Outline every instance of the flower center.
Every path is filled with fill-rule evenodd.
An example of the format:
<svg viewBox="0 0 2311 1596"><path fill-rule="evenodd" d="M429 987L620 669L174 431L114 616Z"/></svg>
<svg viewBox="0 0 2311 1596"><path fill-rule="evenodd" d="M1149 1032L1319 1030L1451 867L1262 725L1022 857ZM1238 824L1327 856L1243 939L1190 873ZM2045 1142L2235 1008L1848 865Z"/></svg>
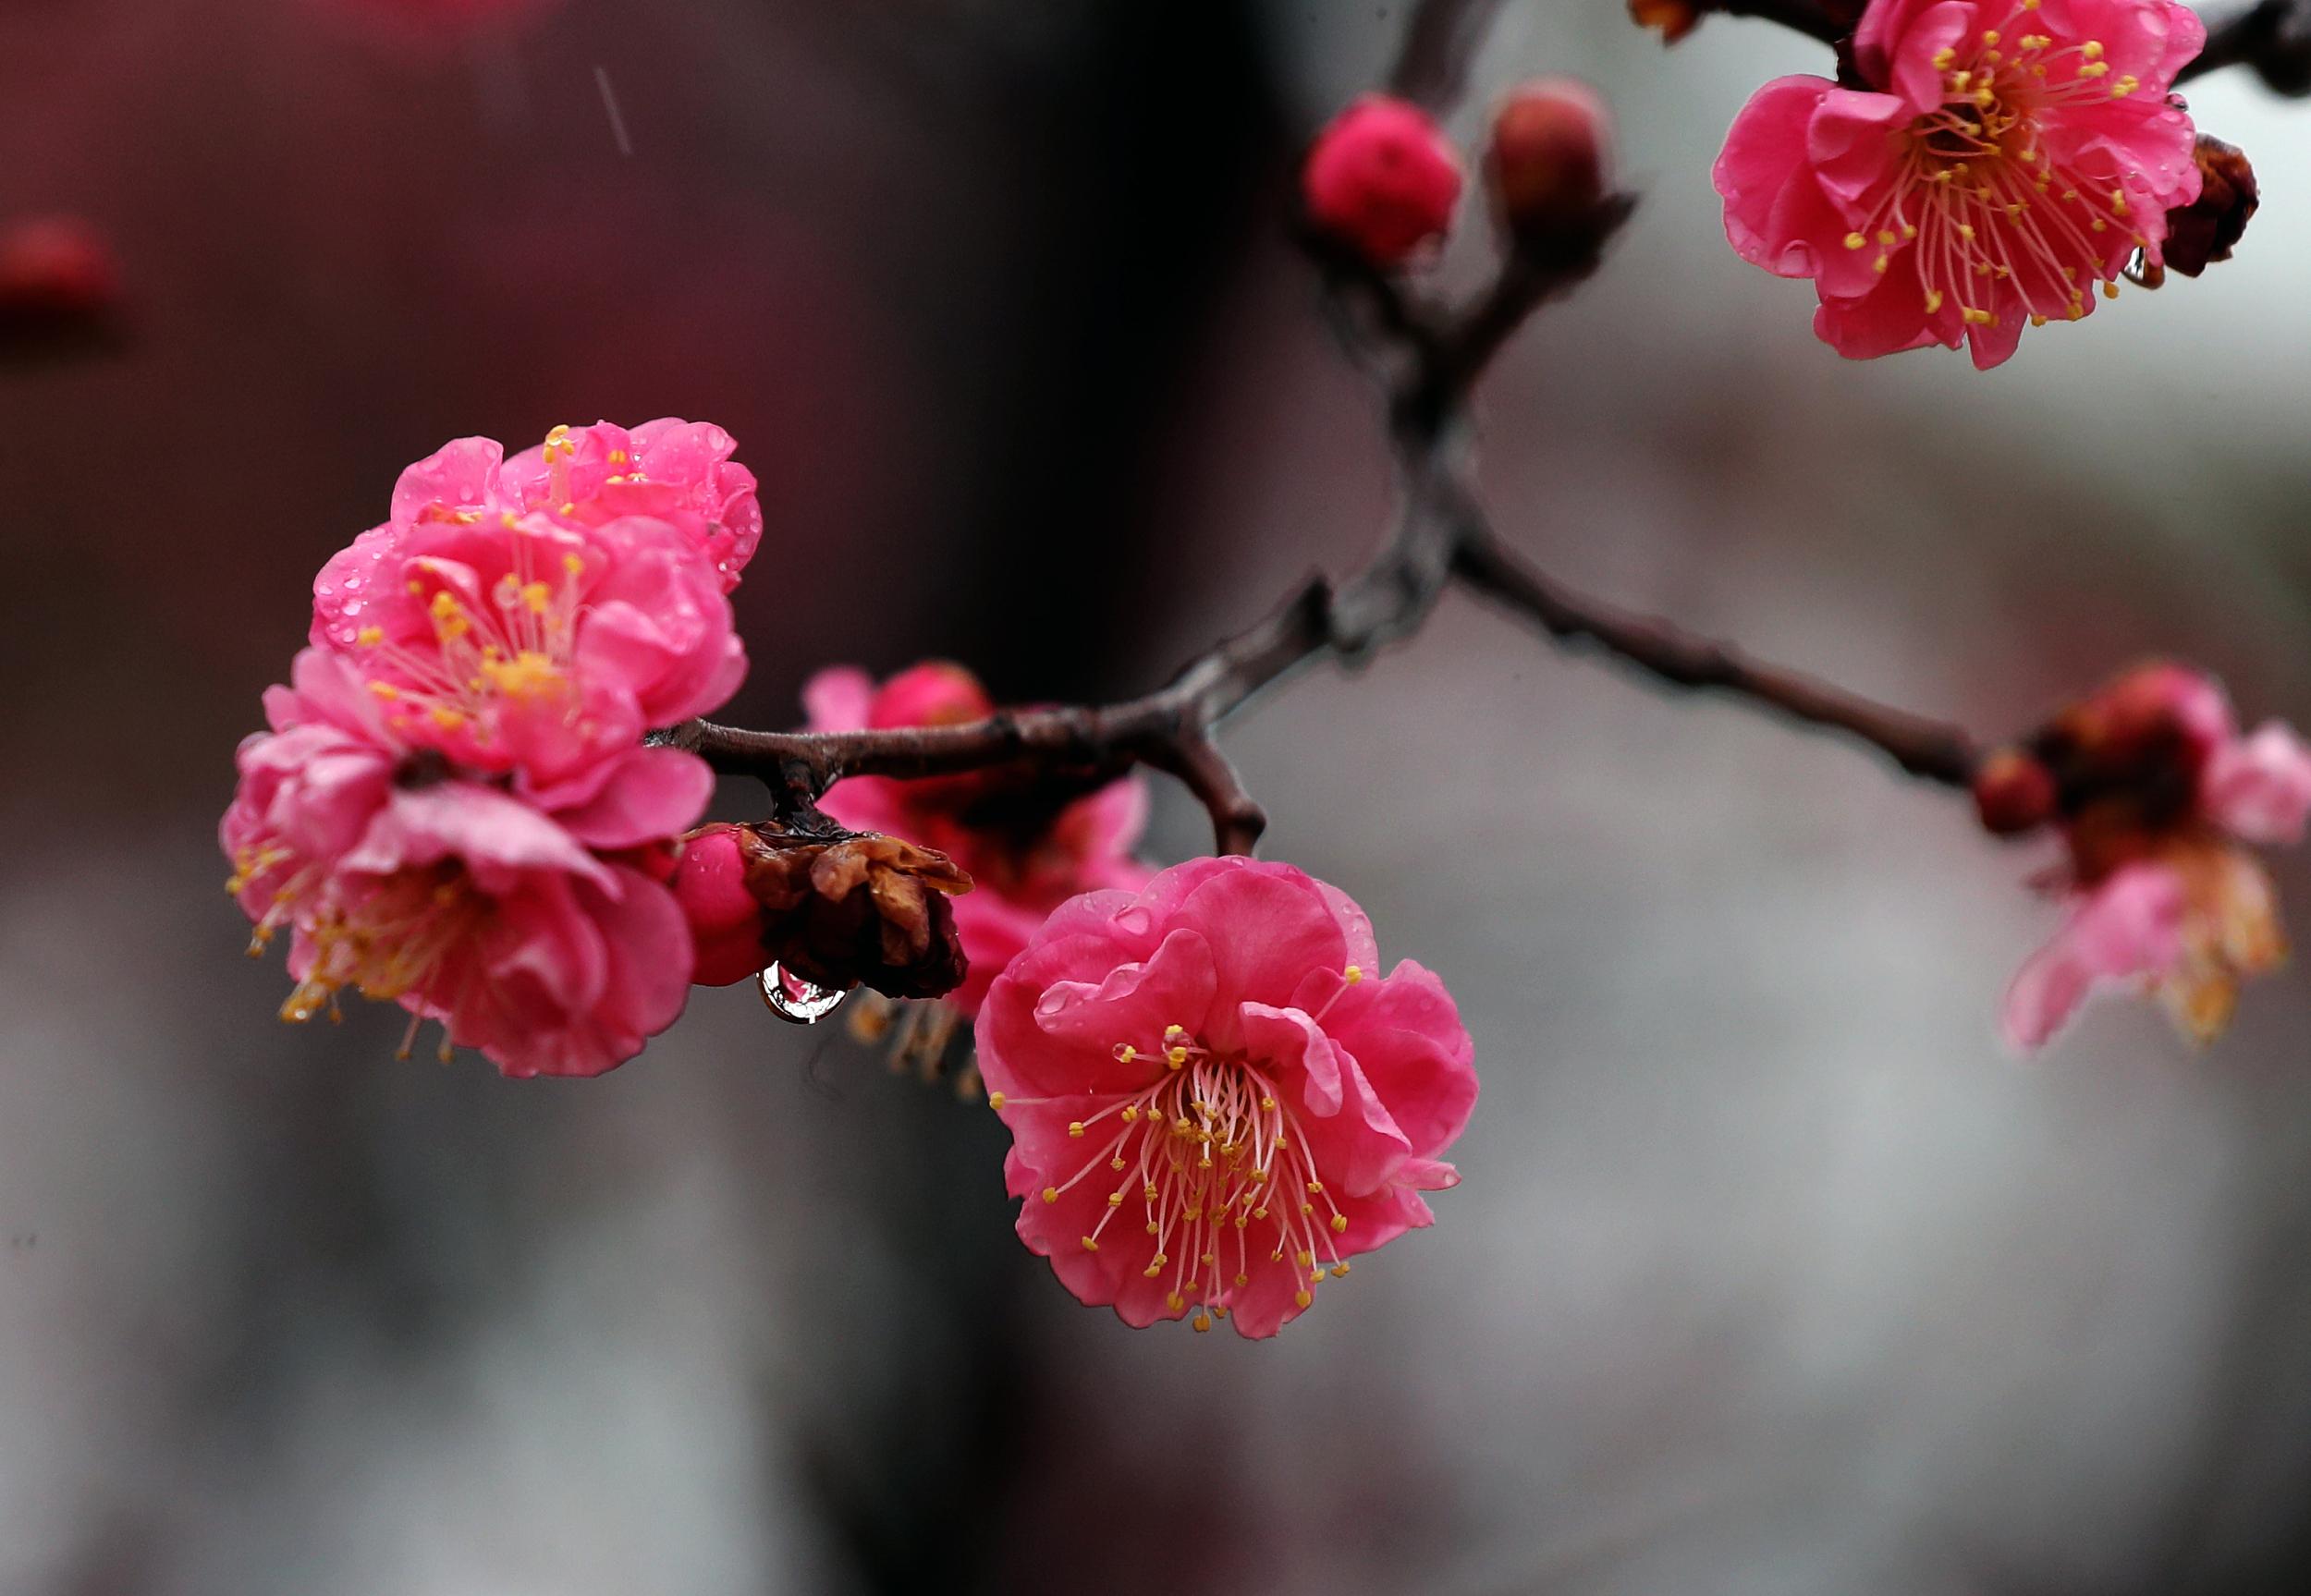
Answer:
<svg viewBox="0 0 2311 1596"><path fill-rule="evenodd" d="M354 904L327 906L302 932L312 956L306 973L281 1007L282 1019L303 1023L325 1009L334 1016L336 993L348 985L373 1000L392 1001L422 985L452 950L474 932L490 908L487 900L475 891L462 866L453 860L384 876Z"/></svg>
<svg viewBox="0 0 2311 1596"><path fill-rule="evenodd" d="M1153 1048L1124 1042L1112 1050L1119 1062L1160 1061L1164 1071L1142 1089L1093 1096L1103 1107L1067 1127L1070 1137L1101 1144L1071 1176L1040 1193L1047 1205L1086 1180L1109 1185L1104 1210L1080 1244L1094 1253L1125 1235L1134 1216L1153 1245L1143 1277L1168 1281L1166 1302L1175 1313L1195 1301L1194 1328L1205 1331L1258 1270L1284 1270L1292 1276L1297 1305L1309 1307L1316 1283L1349 1273L1336 1242L1349 1223L1318 1174L1296 1115L1279 1096L1269 1070L1241 1054L1217 1053L1174 1024ZM1046 1104L1061 1100L1009 1098L996 1092L993 1106Z"/></svg>
<svg viewBox="0 0 2311 1596"><path fill-rule="evenodd" d="M529 573L532 542L527 534L516 533L517 568L497 579L486 607L470 604L447 587L435 588L426 609L433 629L431 647L386 642L382 627L365 627L355 639L399 679L372 678L368 690L398 708L390 724L406 731L421 719L446 733L470 727L476 744L488 744L494 734L490 714L505 706L561 707L567 715L576 715L579 697L572 676L576 627L581 612L585 563L576 553L565 553L552 579ZM408 591L422 598L428 583L413 577Z"/></svg>
<svg viewBox="0 0 2311 1596"><path fill-rule="evenodd" d="M2001 316L1989 308L2007 284L2037 325L2057 315L2074 321L2085 314L2085 282L2101 281L2111 298L2124 256L2113 261L2113 224L2136 249L2150 243L2134 225L2124 189L2093 179L2050 150L2045 131L2072 109L2122 100L2142 87L2132 74L2111 79L2100 41L2059 47L2046 32L2006 33L2037 9L2037 0L2021 0L2005 22L1937 54L1933 65L1942 76L1945 104L1907 128L1898 176L1870 218L1843 240L1850 250L1877 247L1873 267L1885 274L1898 247L1912 247L1929 316L1954 302L1964 325L1998 326Z"/></svg>

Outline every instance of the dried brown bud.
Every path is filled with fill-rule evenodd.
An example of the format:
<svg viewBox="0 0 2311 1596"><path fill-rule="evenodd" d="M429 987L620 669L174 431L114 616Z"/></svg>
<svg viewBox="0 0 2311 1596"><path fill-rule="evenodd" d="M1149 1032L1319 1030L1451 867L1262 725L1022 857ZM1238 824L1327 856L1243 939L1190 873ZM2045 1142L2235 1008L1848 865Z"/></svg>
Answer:
<svg viewBox="0 0 2311 1596"><path fill-rule="evenodd" d="M1657 30L1662 34L1665 44L1674 44L1690 33L1700 22L1704 7L1694 0L1629 0L1629 11L1633 21L1641 27Z"/></svg>
<svg viewBox="0 0 2311 1596"><path fill-rule="evenodd" d="M2228 260L2258 206L2259 193L2253 168L2241 150L2202 133L2197 139L2195 158L2202 178L2202 193L2195 202L2168 212L2168 235L2162 250L2165 267L2195 279L2210 262Z"/></svg>
<svg viewBox="0 0 2311 1596"><path fill-rule="evenodd" d="M1975 777L1973 790L1983 826L1996 835L2015 835L2031 831L2049 821L2056 813L2058 792L2054 776L2037 758L2021 749L2010 748L1996 750L1984 760Z"/></svg>
<svg viewBox="0 0 2311 1596"><path fill-rule="evenodd" d="M948 896L970 890L971 879L942 854L882 834L798 835L767 823L707 827L693 839L675 884L701 943L701 980L718 985L773 961L801 980L838 991L859 984L894 998L940 996L960 984L967 969ZM735 850L735 871L715 863Z"/></svg>

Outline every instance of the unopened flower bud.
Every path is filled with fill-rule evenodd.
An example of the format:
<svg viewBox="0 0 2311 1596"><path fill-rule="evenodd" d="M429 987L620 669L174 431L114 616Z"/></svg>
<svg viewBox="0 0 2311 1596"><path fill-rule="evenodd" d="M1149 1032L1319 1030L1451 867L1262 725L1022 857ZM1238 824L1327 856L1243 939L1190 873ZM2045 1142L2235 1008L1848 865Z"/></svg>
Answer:
<svg viewBox="0 0 2311 1596"><path fill-rule="evenodd" d="M1496 206L1505 231L1522 245L1559 250L1568 241L1596 237L1608 195L1609 115L1600 98L1584 84L1567 79L1543 79L1520 86L1503 104L1495 119L1486 166Z"/></svg>
<svg viewBox="0 0 2311 1596"><path fill-rule="evenodd" d="M1379 267L1395 267L1449 229L1463 181L1461 160L1452 143L1424 111L1404 100L1370 93L1357 100L1323 129L1312 147L1302 172L1303 204L1311 223Z"/></svg>
<svg viewBox="0 0 2311 1596"><path fill-rule="evenodd" d="M694 978L700 984L731 984L775 962L801 980L836 991L860 984L894 998L934 997L959 986L967 970L948 896L971 890L971 879L943 855L891 836L870 833L809 837L764 824L707 826L691 835L672 885L691 926L698 958Z"/></svg>
<svg viewBox="0 0 2311 1596"><path fill-rule="evenodd" d="M2201 194L2193 203L2169 210L2162 263L2173 271L2195 279L2210 262L2228 260L2258 206L2259 193L2254 171L2242 150L2203 134L2196 139L2195 160L2202 177Z"/></svg>
<svg viewBox="0 0 2311 1596"><path fill-rule="evenodd" d="M1986 829L1997 835L2012 835L2031 831L2053 818L2059 794L2053 775L2040 761L2024 749L2009 748L1997 750L1985 759L1975 774L1973 789L1981 821Z"/></svg>

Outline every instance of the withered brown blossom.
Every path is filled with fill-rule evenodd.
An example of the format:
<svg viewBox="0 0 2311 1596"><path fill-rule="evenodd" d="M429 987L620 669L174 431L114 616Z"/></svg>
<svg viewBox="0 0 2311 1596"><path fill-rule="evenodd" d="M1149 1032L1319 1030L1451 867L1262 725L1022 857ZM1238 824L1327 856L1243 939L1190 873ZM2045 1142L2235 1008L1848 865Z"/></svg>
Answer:
<svg viewBox="0 0 2311 1596"><path fill-rule="evenodd" d="M2229 260L2259 204L2259 189L2251 164L2239 148L2203 134L2198 138L2194 156L2203 181L2197 201L2170 212L2163 262L2168 269L2195 279L2209 263Z"/></svg>
<svg viewBox="0 0 2311 1596"><path fill-rule="evenodd" d="M824 835L792 833L773 822L703 826L689 838L673 883L697 937L700 981L727 985L771 964L820 987L841 991L857 984L896 999L937 997L960 984L969 967L955 928L950 896L971 890L972 879L943 854L882 834L835 832Z"/></svg>

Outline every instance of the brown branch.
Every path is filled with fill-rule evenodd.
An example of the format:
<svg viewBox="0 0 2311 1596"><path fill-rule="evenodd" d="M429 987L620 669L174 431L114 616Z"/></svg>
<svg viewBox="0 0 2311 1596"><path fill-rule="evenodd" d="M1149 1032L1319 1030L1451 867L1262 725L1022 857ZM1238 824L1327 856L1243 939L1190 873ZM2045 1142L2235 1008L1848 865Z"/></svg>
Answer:
<svg viewBox="0 0 2311 1596"><path fill-rule="evenodd" d="M1455 104L1462 95L1469 68L1504 0L1422 0L1408 26L1397 62L1388 79L1389 91L1436 111Z"/></svg>
<svg viewBox="0 0 2311 1596"><path fill-rule="evenodd" d="M1503 544L1477 519L1456 547L1455 574L1473 590L1503 604L1559 641L1592 644L1670 685L1733 694L1804 725L1837 730L1881 750L1902 770L1923 779L1960 787L1969 785L1981 754L1973 738L1961 728L1884 706L1815 678L1753 659L1732 645L1696 636L1657 618L1642 615L1566 589Z"/></svg>

